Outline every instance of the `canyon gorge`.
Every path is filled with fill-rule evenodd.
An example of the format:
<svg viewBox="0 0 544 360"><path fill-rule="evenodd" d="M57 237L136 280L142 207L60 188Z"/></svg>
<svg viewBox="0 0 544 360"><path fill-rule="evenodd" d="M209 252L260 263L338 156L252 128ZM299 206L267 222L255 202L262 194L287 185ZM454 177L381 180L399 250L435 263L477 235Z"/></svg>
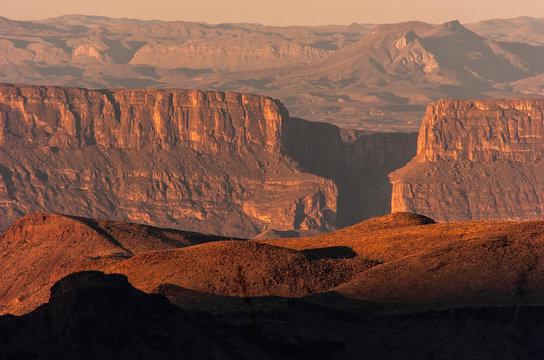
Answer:
<svg viewBox="0 0 544 360"><path fill-rule="evenodd" d="M378 133L349 129L293 117L279 101L258 95L194 90L143 89L87 90L80 88L0 84L0 195L2 218L0 228L6 229L19 217L35 212L49 212L139 223L235 237L276 236L298 236L322 233L354 224L362 220L396 211L419 213L440 221L497 220L528 220L544 217L544 184L541 180L544 149L544 99L442 100L429 105L419 133Z"/></svg>
<svg viewBox="0 0 544 360"><path fill-rule="evenodd" d="M544 18L493 19L471 24L450 21L439 25L414 20L400 23L281 27L247 23L223 24L68 15L44 20L18 21L0 17L0 336L0 359L123 359L127 358L194 359L539 359L544 357L544 118L544 31Z"/></svg>
<svg viewBox="0 0 544 360"><path fill-rule="evenodd" d="M79 88L0 84L0 193L2 218L0 228L5 229L21 216L34 212L52 212L71 215L137 222L151 225L240 237L253 237L264 231L329 231L338 226L350 225L365 218L389 213L391 187L386 174L405 164L415 153L416 134L378 134L340 129L332 125L291 118L281 103L264 96L195 90L135 90L125 89L92 91Z"/></svg>

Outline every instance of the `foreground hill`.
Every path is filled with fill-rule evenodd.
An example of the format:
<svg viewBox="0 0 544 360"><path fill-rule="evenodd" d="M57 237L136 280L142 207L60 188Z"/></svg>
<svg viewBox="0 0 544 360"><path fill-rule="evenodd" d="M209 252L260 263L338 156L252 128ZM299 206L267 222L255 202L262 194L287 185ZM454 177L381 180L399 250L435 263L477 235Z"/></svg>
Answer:
<svg viewBox="0 0 544 360"><path fill-rule="evenodd" d="M144 291L164 294L174 303L187 308L217 312L248 311L247 299L252 299L250 308L285 307L284 298L301 298L307 301L337 308L376 313L383 313L394 309L398 311L427 310L468 306L540 304L544 296L543 280L544 222L479 222L438 224L426 217L407 213L397 213L383 217L372 219L339 231L312 238L235 241L201 235L145 227L140 225L103 222L55 215L37 215L24 218L1 237L0 270L5 274L0 289L2 311L21 314L46 301L48 287L63 276L77 270L95 270L125 274L134 286Z"/></svg>
<svg viewBox="0 0 544 360"><path fill-rule="evenodd" d="M502 359L538 359L544 354L541 338L544 327L542 263L544 244L544 222L481 222L438 224L426 217L407 213L396 213L315 238L256 241L234 241L137 225L52 215L36 215L23 219L0 239L0 244L9 245L0 251L0 258L9 260L9 267L0 269L4 273L18 269L25 282L54 281L50 268L60 263L66 272L92 268L128 275L108 275L94 271L73 273L52 286L49 303L45 292L30 306L29 297L21 296L19 305L27 305L26 312L39 304L44 304L22 316L0 316L0 358L77 358L101 359L134 357L236 359L358 359L363 355L370 359L451 359L455 358ZM2 277L0 291L17 291L20 277ZM50 256L56 264L46 261Z"/></svg>
<svg viewBox="0 0 544 360"><path fill-rule="evenodd" d="M544 321L543 306L499 307L469 308L445 311L371 317L310 304L302 301L290 301L285 309L257 311L250 317L213 316L202 312L192 313L172 305L163 296L146 294L132 287L123 275L105 275L99 272L81 272L64 278L52 287L50 302L22 317L0 316L0 359L14 358L53 359L59 358L110 359L136 357L171 359L358 359L362 356L368 359L442 359L465 358L494 359L535 359L541 357L544 349L540 340Z"/></svg>
<svg viewBox="0 0 544 360"><path fill-rule="evenodd" d="M343 246L351 248L360 257L374 261L377 265L356 275L353 279L314 298L318 302L365 309L400 309L415 308L422 309L476 305L504 305L542 302L544 294L542 271L542 253L544 249L544 221L522 222L476 222L435 224L429 218L402 213L397 213L382 218L372 219L357 225L318 237L306 239L283 239L267 241L267 243L299 250L328 246Z"/></svg>
<svg viewBox="0 0 544 360"><path fill-rule="evenodd" d="M180 231L162 229L136 224L97 220L52 214L32 214L15 222L11 228L0 236L0 271L3 275L0 290L0 313L8 312L16 314L27 312L43 302L48 296L51 285L63 277L75 271L89 262L104 264L114 263L141 253L157 250L173 249L211 241L228 240L223 237Z"/></svg>

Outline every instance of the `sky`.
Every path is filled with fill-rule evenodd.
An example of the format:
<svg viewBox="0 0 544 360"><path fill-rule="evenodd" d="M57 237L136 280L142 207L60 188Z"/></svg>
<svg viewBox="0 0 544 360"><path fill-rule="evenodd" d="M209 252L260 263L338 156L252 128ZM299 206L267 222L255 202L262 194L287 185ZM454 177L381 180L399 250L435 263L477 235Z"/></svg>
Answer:
<svg viewBox="0 0 544 360"><path fill-rule="evenodd" d="M453 0L446 2L435 0L278 0L53 0L0 0L0 16L18 20L36 20L68 14L80 14L145 19L197 21L215 24L225 22L246 22L270 25L313 25L363 23L388 23L415 20L437 23L453 20L460 20L463 24L491 18L509 18L521 16L544 17L544 0Z"/></svg>

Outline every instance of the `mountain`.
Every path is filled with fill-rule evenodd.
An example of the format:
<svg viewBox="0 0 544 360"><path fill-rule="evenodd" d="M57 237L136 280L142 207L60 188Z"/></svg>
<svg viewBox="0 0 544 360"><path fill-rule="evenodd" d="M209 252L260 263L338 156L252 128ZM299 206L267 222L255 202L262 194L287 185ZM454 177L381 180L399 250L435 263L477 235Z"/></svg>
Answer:
<svg viewBox="0 0 544 360"><path fill-rule="evenodd" d="M136 78L157 78L156 69L179 69L171 74L181 73L184 68L190 71L227 71L273 67L289 64L306 64L317 60L339 48L354 43L361 35L370 32L371 25L305 27L301 26L277 27L252 24L224 24L212 25L204 23L175 21L169 22L72 15L68 15L40 21L13 21L4 18L0 25L0 34L7 51L15 52L2 62L22 67L24 62L31 64L35 76L47 76L47 70L51 67L76 67L83 72L87 70L84 65L93 65L106 72L109 65L121 65L127 71L140 71L139 76L132 74ZM108 80L102 77L93 78L89 72L83 77L106 85ZM43 59L54 52L58 54L54 57ZM58 77L69 79L70 73ZM164 77L169 71L163 71Z"/></svg>
<svg viewBox="0 0 544 360"><path fill-rule="evenodd" d="M143 20L128 18L114 18L103 16L84 15L74 14L69 14L60 16L32 22L34 22L52 25L57 25L82 26L87 27L96 25L129 24L145 25L159 23L162 21L156 20Z"/></svg>
<svg viewBox="0 0 544 360"><path fill-rule="evenodd" d="M543 133L542 127L544 104L543 99L496 99L492 100L442 100L429 106L419 134L417 155L410 163L390 175L393 184L392 211L414 211L430 216L439 221L496 220L525 220L542 218L544 214L541 196L544 191L541 176L543 172L542 161L544 150L542 141Z"/></svg>
<svg viewBox="0 0 544 360"><path fill-rule="evenodd" d="M96 89L121 87L140 88L193 88L261 94L279 99L288 106L294 116L362 130L394 132L418 130L427 103L444 98L517 97L541 92L536 79L543 73L544 46L532 37L538 33L539 19L504 20L514 27L536 30L519 30L519 39L504 39L470 25L470 29L455 21L439 25L416 22L377 25L359 24L309 27L301 26L278 27L255 24L210 24L178 21L168 22L67 15L62 17L37 21L14 21L2 18L0 22L0 82L75 86Z"/></svg>
<svg viewBox="0 0 544 360"><path fill-rule="evenodd" d="M222 89L234 89L242 87L244 91L266 93L283 100L295 115L310 119L317 117L342 126L359 127L375 131L412 130L418 127L426 105L441 98L466 97L513 96L509 83L534 76L543 72L541 48L525 44L503 44L481 37L455 21L436 26L419 22L379 25L368 35L351 46L340 49L333 54L311 65L276 69L222 74L213 73L200 75L198 82L208 87ZM521 92L521 85L515 89Z"/></svg>
<svg viewBox="0 0 544 360"><path fill-rule="evenodd" d="M467 24L466 27L484 37L500 42L516 42L525 43L538 46L544 45L544 18L524 17L517 17L519 18L505 19L491 19L470 24Z"/></svg>
<svg viewBox="0 0 544 360"><path fill-rule="evenodd" d="M91 91L77 88L2 84L0 90L0 197L4 203L0 228L5 229L20 216L35 212L53 212L77 216L141 222L151 225L241 237L252 237L269 230L326 231L389 212L391 190L387 174L406 163L415 153L416 134L374 134L340 129L331 125L291 118L281 103L266 97L239 93L207 92L195 90L136 90L126 89Z"/></svg>

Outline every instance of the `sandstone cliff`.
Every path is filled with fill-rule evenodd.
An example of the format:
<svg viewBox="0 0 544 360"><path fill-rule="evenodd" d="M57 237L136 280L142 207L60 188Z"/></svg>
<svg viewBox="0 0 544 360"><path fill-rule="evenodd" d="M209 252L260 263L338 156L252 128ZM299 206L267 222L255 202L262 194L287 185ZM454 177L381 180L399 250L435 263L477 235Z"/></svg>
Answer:
<svg viewBox="0 0 544 360"><path fill-rule="evenodd" d="M140 222L148 224L236 236L251 236L269 228L281 230L298 229L332 229L335 223L337 189L331 180L296 170L290 159L281 153L281 127L288 115L281 105L266 97L232 93L208 92L193 90L130 90L90 91L74 88L0 85L0 171L1 227L5 229L17 218L26 213L44 211Z"/></svg>
<svg viewBox="0 0 544 360"><path fill-rule="evenodd" d="M406 166L389 175L393 184L392 201L392 211L411 211L424 214L440 221L499 219L521 220L544 217L544 137L544 99L521 99L491 100L442 100L429 105L419 133L416 157Z"/></svg>
<svg viewBox="0 0 544 360"><path fill-rule="evenodd" d="M0 85L0 202L0 229L5 229L19 217L30 212L54 212L72 215L138 222L152 225L241 237L251 237L268 230L326 231L390 212L391 188L386 174L405 164L415 153L416 134L378 134L342 129L332 125L291 118L280 102L258 95L190 90L132 90L128 89L92 91L76 88L16 85Z"/></svg>

